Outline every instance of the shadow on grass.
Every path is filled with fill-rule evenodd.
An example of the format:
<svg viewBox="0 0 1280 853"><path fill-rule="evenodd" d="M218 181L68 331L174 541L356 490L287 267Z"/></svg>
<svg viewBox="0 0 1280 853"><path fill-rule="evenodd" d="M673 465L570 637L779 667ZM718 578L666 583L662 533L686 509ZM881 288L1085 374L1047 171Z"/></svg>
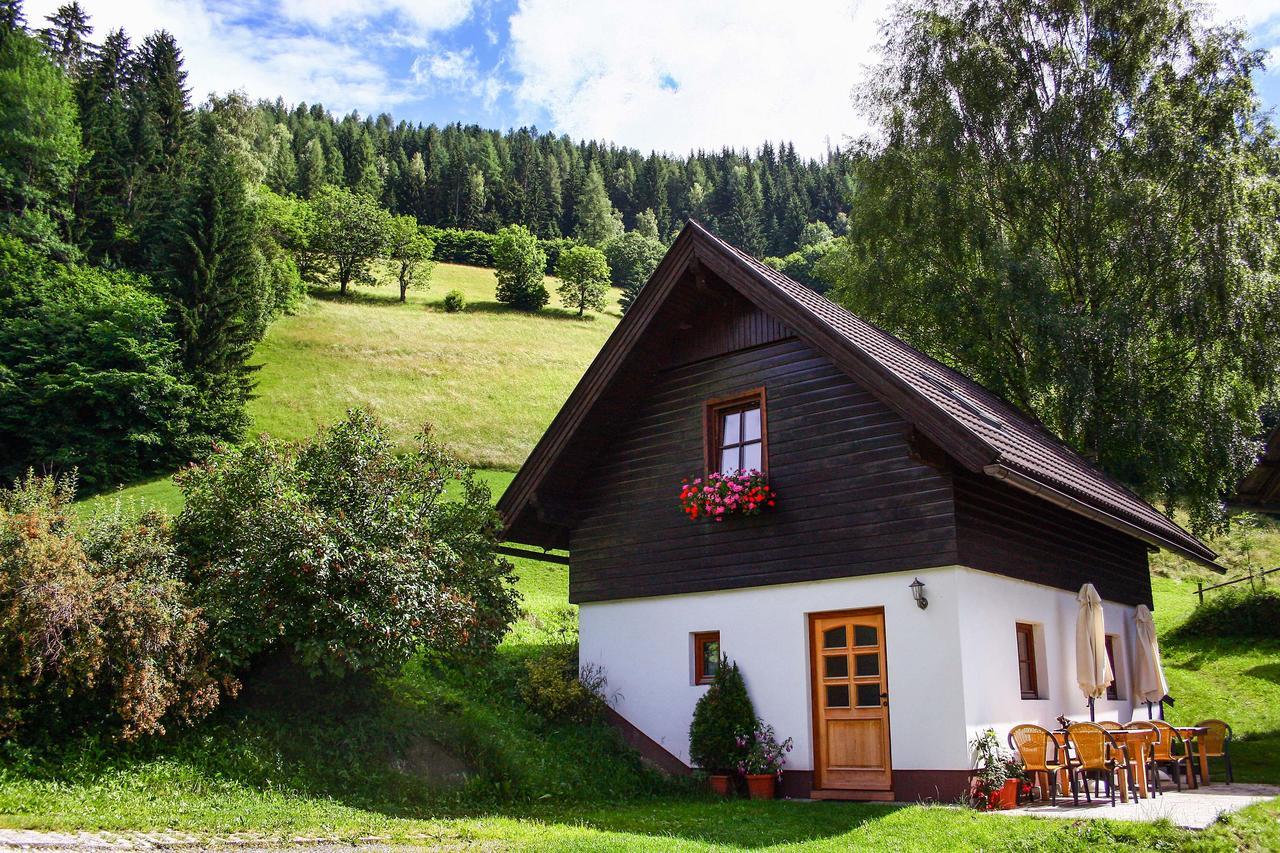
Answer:
<svg viewBox="0 0 1280 853"><path fill-rule="evenodd" d="M345 295L334 288L313 285L307 289L311 297L322 301L346 304L379 305L386 306L408 305L401 302L397 293L386 293L360 289L353 285Z"/></svg>
<svg viewBox="0 0 1280 853"><path fill-rule="evenodd" d="M1266 680L1280 684L1280 663L1272 663L1263 665L1256 666L1244 671L1244 675Z"/></svg>
<svg viewBox="0 0 1280 853"><path fill-rule="evenodd" d="M419 310L425 308L433 312L446 313L441 301L402 303L397 293L389 293L358 289L353 286L345 295L331 287L311 286L309 290L310 295L320 301L336 303L389 307L406 306ZM615 312L594 312L581 316L574 310L551 306L532 312L526 311L492 300L469 301L461 313L525 316L582 322L594 322L599 315L621 316Z"/></svg>
<svg viewBox="0 0 1280 853"><path fill-rule="evenodd" d="M469 301L462 313L478 313L500 315L509 315L556 319L583 322L594 322L597 318L596 313L589 313L580 317L576 310L547 306L535 311L525 311L506 304L491 300ZM428 303L433 310L444 311L437 303Z"/></svg>

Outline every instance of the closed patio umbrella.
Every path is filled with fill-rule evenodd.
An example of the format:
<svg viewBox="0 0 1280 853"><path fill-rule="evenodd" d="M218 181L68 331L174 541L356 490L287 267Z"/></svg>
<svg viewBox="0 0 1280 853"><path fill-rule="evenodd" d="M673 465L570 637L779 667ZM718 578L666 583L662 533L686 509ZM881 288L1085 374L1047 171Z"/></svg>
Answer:
<svg viewBox="0 0 1280 853"><path fill-rule="evenodd" d="M1093 585L1086 582L1082 587L1077 597L1079 608L1076 627L1076 656L1077 682L1088 701L1091 721L1095 718L1094 705L1096 698L1103 696L1113 680L1113 675L1105 648L1105 632L1102 606L1100 597Z"/></svg>
<svg viewBox="0 0 1280 853"><path fill-rule="evenodd" d="M1135 653L1135 684L1138 697L1147 703L1150 718L1152 703L1161 702L1168 693L1168 685L1162 667L1162 661L1152 614L1145 605L1138 605L1135 615L1137 642Z"/></svg>

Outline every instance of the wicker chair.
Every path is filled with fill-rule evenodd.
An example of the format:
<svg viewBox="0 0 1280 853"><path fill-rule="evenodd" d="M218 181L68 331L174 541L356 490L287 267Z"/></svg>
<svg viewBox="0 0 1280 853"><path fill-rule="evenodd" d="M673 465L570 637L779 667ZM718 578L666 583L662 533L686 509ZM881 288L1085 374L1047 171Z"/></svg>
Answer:
<svg viewBox="0 0 1280 853"><path fill-rule="evenodd" d="M1160 720L1137 721L1132 725L1153 728L1157 733L1159 738L1152 746L1152 763L1157 767L1169 767L1178 792L1182 790L1181 776L1185 773L1190 783L1194 785L1193 766L1190 749L1178 731L1168 723ZM1174 746L1182 746L1180 754L1174 752Z"/></svg>
<svg viewBox="0 0 1280 853"><path fill-rule="evenodd" d="M1116 805L1116 775L1127 766L1122 750L1108 731L1095 723L1075 723L1068 728L1066 737L1070 751L1067 768L1071 779L1073 802L1078 804L1078 794L1077 777L1082 777L1087 801L1092 802L1088 781L1088 774L1093 773L1099 774L1104 782L1106 793L1110 796L1112 807Z"/></svg>
<svg viewBox="0 0 1280 853"><path fill-rule="evenodd" d="M1095 724L1109 732L1121 729L1125 727L1119 723L1112 721L1099 721Z"/></svg>
<svg viewBox="0 0 1280 853"><path fill-rule="evenodd" d="M1045 788L1048 792L1052 803L1056 805L1058 773L1066 766L1061 762L1057 744L1048 730L1036 725L1023 724L1014 727L1009 733L1008 740L1010 747L1017 752L1025 770L1035 778L1039 776L1045 777Z"/></svg>
<svg viewBox="0 0 1280 853"><path fill-rule="evenodd" d="M1214 719L1200 721L1196 726L1205 728L1207 731L1199 737L1199 749L1203 750L1207 759L1219 758L1223 760L1225 765L1227 785L1234 781L1229 749L1232 733L1231 727L1223 721Z"/></svg>

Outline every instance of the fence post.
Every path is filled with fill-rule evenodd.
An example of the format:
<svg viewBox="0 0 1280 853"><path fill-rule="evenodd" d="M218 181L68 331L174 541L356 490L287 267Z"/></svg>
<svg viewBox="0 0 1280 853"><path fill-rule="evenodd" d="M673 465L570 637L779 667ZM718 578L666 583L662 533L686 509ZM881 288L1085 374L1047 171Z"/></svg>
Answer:
<svg viewBox="0 0 1280 853"><path fill-rule="evenodd" d="M1197 580L1197 592L1199 603L1199 605L1203 605L1204 600L1203 593L1203 581Z"/></svg>

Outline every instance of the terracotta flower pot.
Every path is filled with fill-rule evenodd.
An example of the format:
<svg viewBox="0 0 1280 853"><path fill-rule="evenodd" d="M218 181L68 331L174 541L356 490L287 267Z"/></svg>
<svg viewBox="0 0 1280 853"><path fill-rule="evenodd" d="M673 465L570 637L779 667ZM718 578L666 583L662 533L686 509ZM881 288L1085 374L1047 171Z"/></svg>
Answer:
<svg viewBox="0 0 1280 853"><path fill-rule="evenodd" d="M731 777L727 775L710 775L708 778L709 785L712 792L720 796L729 796L731 792Z"/></svg>
<svg viewBox="0 0 1280 853"><path fill-rule="evenodd" d="M747 774L746 779L750 798L754 800L771 800L775 798L776 786L776 777L771 774Z"/></svg>
<svg viewBox="0 0 1280 853"><path fill-rule="evenodd" d="M1003 785L999 790L992 792L991 799L991 808L1001 810L1013 809L1017 807L1018 802L1019 779L1010 779L1005 781Z"/></svg>

